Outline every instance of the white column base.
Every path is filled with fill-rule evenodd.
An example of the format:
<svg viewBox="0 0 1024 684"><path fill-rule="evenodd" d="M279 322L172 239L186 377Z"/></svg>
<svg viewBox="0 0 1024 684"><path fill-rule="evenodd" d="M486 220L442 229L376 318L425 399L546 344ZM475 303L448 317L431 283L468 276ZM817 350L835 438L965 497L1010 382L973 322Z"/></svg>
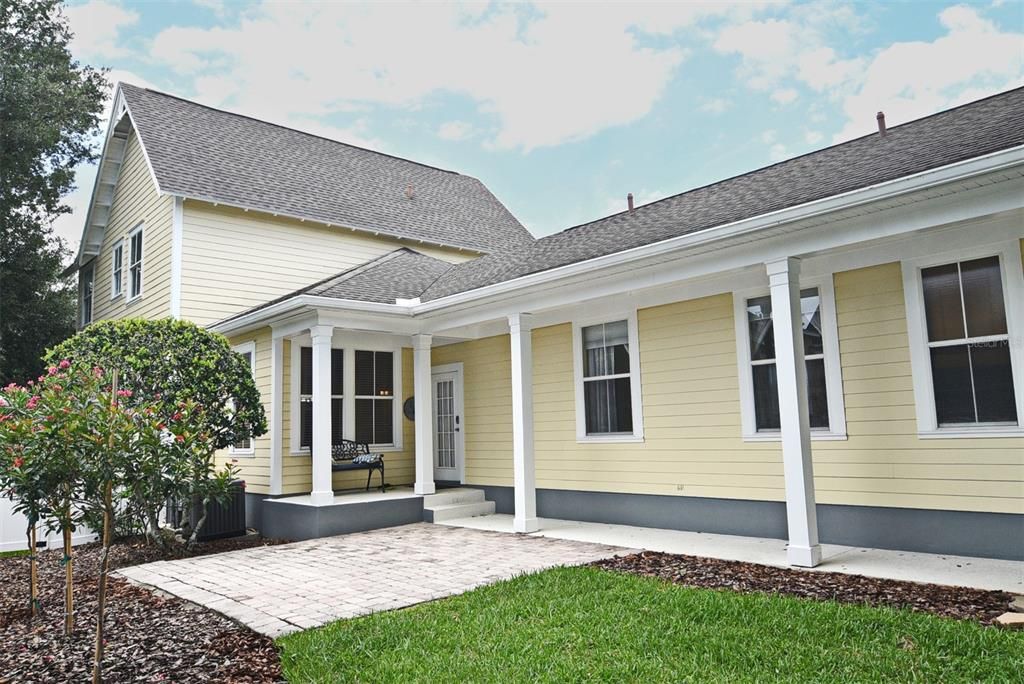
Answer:
<svg viewBox="0 0 1024 684"><path fill-rule="evenodd" d="M789 545L787 548L787 560L789 564L795 566L812 568L817 566L821 561L821 549L820 545L815 545L810 547Z"/></svg>
<svg viewBox="0 0 1024 684"><path fill-rule="evenodd" d="M523 518L515 517L513 521L513 530L518 533L531 533L539 530L539 523L537 518Z"/></svg>
<svg viewBox="0 0 1024 684"><path fill-rule="evenodd" d="M434 481L430 480L425 482L416 482L414 485L414 493L418 495L430 495L435 493L436 489Z"/></svg>
<svg viewBox="0 0 1024 684"><path fill-rule="evenodd" d="M334 499L334 495L333 491L312 491L310 494L311 504L319 506L332 504Z"/></svg>

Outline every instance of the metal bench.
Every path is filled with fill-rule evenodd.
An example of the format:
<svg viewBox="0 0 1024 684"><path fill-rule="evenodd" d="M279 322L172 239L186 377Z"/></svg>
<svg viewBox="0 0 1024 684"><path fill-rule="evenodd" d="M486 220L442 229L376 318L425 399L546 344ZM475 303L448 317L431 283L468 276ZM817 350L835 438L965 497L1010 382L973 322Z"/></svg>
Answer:
<svg viewBox="0 0 1024 684"><path fill-rule="evenodd" d="M350 440L344 440L339 444L332 445L332 471L368 470L366 490L369 490L373 471L379 470L381 482L381 492L385 491L383 454L377 453L370 453L369 444Z"/></svg>

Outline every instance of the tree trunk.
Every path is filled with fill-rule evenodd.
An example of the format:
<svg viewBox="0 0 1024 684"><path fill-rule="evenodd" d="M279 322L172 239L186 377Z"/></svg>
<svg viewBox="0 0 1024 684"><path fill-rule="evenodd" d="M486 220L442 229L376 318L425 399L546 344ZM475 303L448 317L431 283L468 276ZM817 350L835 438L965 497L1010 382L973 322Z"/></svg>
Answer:
<svg viewBox="0 0 1024 684"><path fill-rule="evenodd" d="M104 494L104 519L102 544L103 544L98 590L98 603L92 679L93 684L100 684L102 680L102 663L104 651L104 627L106 598L109 562L109 551L111 543L113 523L112 483L107 482Z"/></svg>
<svg viewBox="0 0 1024 684"><path fill-rule="evenodd" d="M30 611L33 618L39 616L40 608L38 594L38 581L37 548L36 525L30 522L27 532L29 550L30 572Z"/></svg>
<svg viewBox="0 0 1024 684"><path fill-rule="evenodd" d="M66 587L65 588L65 611L64 632L67 637L73 633L74 627L73 571L72 542L72 529L66 525L62 530L63 546Z"/></svg>
<svg viewBox="0 0 1024 684"><path fill-rule="evenodd" d="M190 535L187 545L188 550L192 550L197 542L199 533L204 525L208 514L209 497L203 497L201 505L201 514L195 526Z"/></svg>

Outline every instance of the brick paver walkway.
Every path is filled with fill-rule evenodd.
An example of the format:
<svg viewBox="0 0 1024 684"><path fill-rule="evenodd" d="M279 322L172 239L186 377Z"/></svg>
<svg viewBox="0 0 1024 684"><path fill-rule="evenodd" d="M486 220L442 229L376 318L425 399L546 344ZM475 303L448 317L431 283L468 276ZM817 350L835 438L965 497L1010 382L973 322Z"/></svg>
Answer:
<svg viewBox="0 0 1024 684"><path fill-rule="evenodd" d="M423 523L281 545L254 548L182 560L162 561L121 569L119 574L136 583L150 586L217 611L271 637L337 620L401 607L456 594L503 579L556 566L582 564L626 552L622 548L582 542L451 527Z"/></svg>

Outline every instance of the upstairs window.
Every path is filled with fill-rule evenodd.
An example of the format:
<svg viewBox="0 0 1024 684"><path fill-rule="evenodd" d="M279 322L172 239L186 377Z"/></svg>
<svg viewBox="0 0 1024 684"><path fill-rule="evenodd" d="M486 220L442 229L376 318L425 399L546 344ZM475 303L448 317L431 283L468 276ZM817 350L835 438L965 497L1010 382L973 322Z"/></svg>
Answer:
<svg viewBox="0 0 1024 684"><path fill-rule="evenodd" d="M123 284L123 242L119 241L114 245L112 250L111 265L111 297L116 298L122 294Z"/></svg>
<svg viewBox="0 0 1024 684"><path fill-rule="evenodd" d="M921 269L921 281L936 422L939 427L1017 425L1018 419L1007 320L999 256L982 258Z"/></svg>
<svg viewBox="0 0 1024 684"><path fill-rule="evenodd" d="M92 322L93 315L94 275L94 269L92 263L81 270L81 321L82 327Z"/></svg>
<svg viewBox="0 0 1024 684"><path fill-rule="evenodd" d="M633 374L638 363L633 356L637 350L630 342L630 323L626 320L615 320L615 322L583 327L579 330L581 353L582 371L581 386L577 389L583 393L584 436L634 436L633 395Z"/></svg>
<svg viewBox="0 0 1024 684"><path fill-rule="evenodd" d="M312 445L313 425L313 384L312 347L301 347L300 358L299 445L301 449L310 449ZM344 376L344 349L331 349L331 405L332 445L339 445L343 438Z"/></svg>
<svg viewBox="0 0 1024 684"><path fill-rule="evenodd" d="M768 432L781 430L775 346L771 300L769 296L748 299L746 305L755 420L756 430ZM807 381L807 392L811 429L829 430L828 394L825 367L825 350L821 311L821 299L817 288L802 289L800 302Z"/></svg>
<svg viewBox="0 0 1024 684"><path fill-rule="evenodd" d="M143 227L139 226L129 236L130 251L129 258L129 288L128 297L131 299L141 296L143 284Z"/></svg>
<svg viewBox="0 0 1024 684"><path fill-rule="evenodd" d="M395 380L394 365L395 354L389 351L355 351L355 437L356 441L382 446L394 445Z"/></svg>

